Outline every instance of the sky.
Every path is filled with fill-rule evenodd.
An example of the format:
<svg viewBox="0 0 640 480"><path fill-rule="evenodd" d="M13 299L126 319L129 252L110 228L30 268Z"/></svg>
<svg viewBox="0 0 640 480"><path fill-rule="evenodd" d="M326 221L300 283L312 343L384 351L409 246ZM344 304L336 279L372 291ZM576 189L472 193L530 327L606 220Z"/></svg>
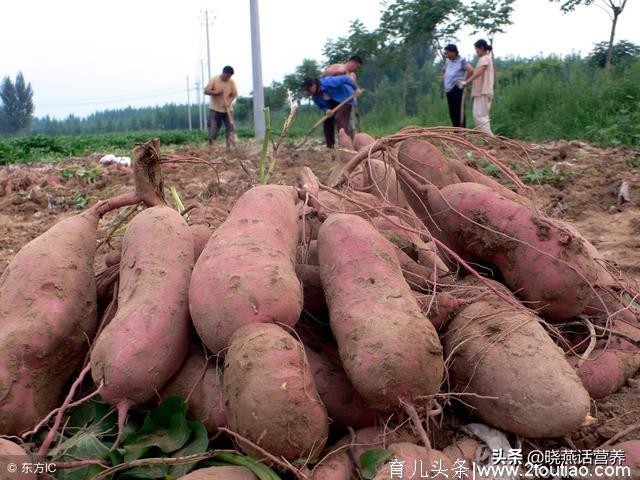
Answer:
<svg viewBox="0 0 640 480"><path fill-rule="evenodd" d="M200 59L205 59L204 76L208 77L206 61L206 42L203 11L209 9L211 68L213 75L228 64L233 66L240 95L248 95L252 89L249 0L180 0L111 0L107 2L91 0L23 0L19 2L6 2L0 22L0 75L14 77L19 70L34 87L35 115L63 118L70 114L85 116L97 110L187 101L187 75L191 84L190 101L196 101L195 83L201 76ZM322 48L328 39L346 35L351 21L359 18L370 30L378 26L381 4L379 0L326 0L311 2L296 0L260 0L260 17L263 83L267 85L293 71L303 58L322 60ZM495 38L495 53L499 56L565 55L574 52L588 54L595 42L608 39L610 22L605 12L595 6L581 7L566 16L561 14L558 5L545 0L516 0L513 24ZM640 2L629 2L618 24L617 38L640 44ZM469 58L473 57L473 42L483 34L471 35L463 31L456 40L461 53Z"/></svg>

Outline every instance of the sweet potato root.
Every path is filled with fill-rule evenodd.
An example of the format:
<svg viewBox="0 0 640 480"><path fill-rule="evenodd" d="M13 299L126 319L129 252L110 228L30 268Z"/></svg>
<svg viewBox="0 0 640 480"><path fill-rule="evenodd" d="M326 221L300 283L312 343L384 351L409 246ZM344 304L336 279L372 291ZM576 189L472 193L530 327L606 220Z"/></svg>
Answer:
<svg viewBox="0 0 640 480"><path fill-rule="evenodd" d="M34 461L21 446L6 439L0 437L0 479L7 480L36 480L37 476L34 472L36 465L32 466L31 473L22 473L22 465L35 463ZM16 473L11 471L10 464L17 467Z"/></svg>
<svg viewBox="0 0 640 480"><path fill-rule="evenodd" d="M415 478L436 478L432 472L436 471L445 472L452 471L453 464L449 458L443 453L437 450L409 443L398 443L390 445L388 449L392 454L389 462L382 466L375 475L374 480L386 480L392 478L398 478L404 480L409 480ZM401 476L396 475L392 475L393 470L390 462L402 462L403 467Z"/></svg>
<svg viewBox="0 0 640 480"><path fill-rule="evenodd" d="M464 401L475 409L474 413L484 421L503 430L527 437L557 437L565 435L579 427L589 412L590 400L578 377L564 357L563 353L554 343L533 314L516 308L494 295L488 295L480 301L475 302L464 308L449 322L446 332L442 337L452 390L476 394L465 396Z"/></svg>
<svg viewBox="0 0 640 480"><path fill-rule="evenodd" d="M576 356L568 359L569 363L575 368L585 388L593 399L598 399L603 398L617 391L626 383L628 379L633 377L640 367L640 359L638 356L626 351L608 349L606 350L594 350L591 354L588 359L583 362L581 366L577 366L579 360Z"/></svg>
<svg viewBox="0 0 640 480"><path fill-rule="evenodd" d="M279 322L291 326L296 323L302 310L303 292L295 271L295 260L298 235L297 229L296 192L292 187L269 185L256 187L248 191L239 199L224 223L216 229L197 262L192 275L189 293L190 311L193 323L201 339L213 353L223 354L234 331L243 325L260 322Z"/></svg>
<svg viewBox="0 0 640 480"><path fill-rule="evenodd" d="M409 400L415 395L429 395L438 391L443 373L442 348L432 325L421 313L418 305L404 279L393 246L365 220L352 215L336 214L325 221L320 229L318 244L321 278L330 312L331 328L338 344L343 365L351 382L372 408L383 411L388 411L398 407L401 399Z"/></svg>
<svg viewBox="0 0 640 480"><path fill-rule="evenodd" d="M96 250L96 231L104 204L98 204L82 213L63 220L23 247L10 263L0 279L0 434L14 435L34 426L38 421L58 405L63 388L81 363L97 328L96 286L93 267Z"/></svg>
<svg viewBox="0 0 640 480"><path fill-rule="evenodd" d="M305 350L308 362L312 372L317 390L326 408L332 425L340 429L353 428L362 428L373 426L378 419L377 414L367 406L366 402L354 388L347 377L338 359L334 359L325 352L317 352L307 346Z"/></svg>
<svg viewBox="0 0 640 480"><path fill-rule="evenodd" d="M295 270L297 276L303 287L303 305L305 310L310 311L321 311L326 310L326 305L324 291L321 282L319 267L314 265L296 264Z"/></svg>
<svg viewBox="0 0 640 480"><path fill-rule="evenodd" d="M316 458L323 448L328 436L328 417L317 391L302 344L278 326L270 323L252 323L242 327L233 334L225 360L223 387L227 418L230 428L276 456L282 456L291 461L301 458ZM252 453L250 449L242 447L248 454Z"/></svg>
<svg viewBox="0 0 640 480"><path fill-rule="evenodd" d="M328 449L331 453L320 463L314 469L311 476L311 480L350 480L356 473L356 466L352 460L352 457L361 469L360 456L368 450L375 449L383 449L395 442L407 442L415 440L405 429L387 431L383 428L368 427L356 431L353 438L349 435L342 438L339 442Z"/></svg>
<svg viewBox="0 0 640 480"><path fill-rule="evenodd" d="M440 190L429 188L428 199L435 223L450 237L458 239L454 246L461 252L468 252L498 267L510 289L527 302L528 307L538 310L546 318L558 321L566 320L581 313L589 300L592 286L596 278L595 266L582 241L570 231L541 216L535 216L531 209L506 198L488 187L473 183L461 183L448 186Z"/></svg>
<svg viewBox="0 0 640 480"><path fill-rule="evenodd" d="M206 360L205 354L200 347L192 346L190 354L176 375L168 382L160 393L161 398L165 398L171 395L177 395L187 400L189 418L202 422L209 433L216 433L218 428L226 425L226 417L222 392L222 367Z"/></svg>
<svg viewBox="0 0 640 480"><path fill-rule="evenodd" d="M204 249L206 245L212 234L211 229L207 225L203 224L195 224L188 227L193 237L194 255L194 261L198 261L197 260Z"/></svg>
<svg viewBox="0 0 640 480"><path fill-rule="evenodd" d="M117 314L99 335L93 347L91 358L91 371L96 384L103 384L101 395L104 400L118 407L121 417L129 406L141 404L151 399L179 369L189 352L190 328L188 309L188 294L189 280L193 264L193 240L187 224L177 211L165 206L157 206L145 210L135 216L128 226L124 237L120 267Z"/></svg>

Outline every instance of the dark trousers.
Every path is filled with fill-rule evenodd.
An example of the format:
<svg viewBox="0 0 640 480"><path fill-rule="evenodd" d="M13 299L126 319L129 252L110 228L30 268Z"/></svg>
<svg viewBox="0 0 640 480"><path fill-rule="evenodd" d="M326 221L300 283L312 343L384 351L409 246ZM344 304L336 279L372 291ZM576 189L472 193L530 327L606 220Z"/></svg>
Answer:
<svg viewBox="0 0 640 480"><path fill-rule="evenodd" d="M346 133L350 136L352 131L351 121L351 114L352 106L345 103L334 115L334 116L326 120L323 125L324 131L324 135L327 147L333 148L335 144L335 133L336 129L344 128ZM329 102L332 110L340 103L330 99Z"/></svg>
<svg viewBox="0 0 640 480"><path fill-rule="evenodd" d="M225 127L225 135L227 139L229 138L232 133L234 133L234 129L229 120L228 116L226 112L220 112L209 109L208 126L208 137L209 141L215 140L223 123Z"/></svg>
<svg viewBox="0 0 640 480"><path fill-rule="evenodd" d="M466 120L461 120L461 110L462 104L463 90L455 86L451 91L446 93L451 121L454 127L460 127L465 128Z"/></svg>

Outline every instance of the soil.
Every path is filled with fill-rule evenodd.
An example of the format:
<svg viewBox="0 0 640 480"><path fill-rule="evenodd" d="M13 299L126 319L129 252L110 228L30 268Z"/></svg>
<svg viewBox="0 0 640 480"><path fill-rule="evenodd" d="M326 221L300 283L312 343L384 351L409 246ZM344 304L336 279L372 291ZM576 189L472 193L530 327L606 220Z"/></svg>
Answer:
<svg viewBox="0 0 640 480"><path fill-rule="evenodd" d="M640 281L640 195L636 195L640 185L640 151L625 148L603 149L580 142L559 142L523 145L536 171L545 172L543 184L532 185L537 197L539 208L548 215L567 221L595 245L604 257L632 280ZM77 213L98 200L129 191L132 187L131 171L129 167L117 165L99 165L100 156L93 155L52 163L18 164L0 167L0 274L21 247L63 218ZM232 153L227 153L222 145L209 148L176 150L177 155L191 158L194 163L165 163L163 169L165 186L176 188L185 206L198 202L210 207L207 220L213 227L221 221L239 195L250 187L257 177L260 143L244 142ZM594 403L595 421L574 434L572 440L576 448L592 448L599 445L626 427L640 421L640 389L638 380L632 380L633 385ZM294 184L300 167L309 166L323 181L336 164L331 152L318 143L310 142L305 150L296 152L283 146L271 183ZM531 168L505 148L497 147L491 151L496 157L522 174ZM99 237L105 239L122 213L108 215L102 222ZM618 206L616 192L624 180L629 183L630 201ZM95 265L102 263L109 248L102 245ZM625 436L622 440L640 439L640 429ZM118 232L110 238L110 244L117 247L122 232ZM203 164L201 159L214 164Z"/></svg>

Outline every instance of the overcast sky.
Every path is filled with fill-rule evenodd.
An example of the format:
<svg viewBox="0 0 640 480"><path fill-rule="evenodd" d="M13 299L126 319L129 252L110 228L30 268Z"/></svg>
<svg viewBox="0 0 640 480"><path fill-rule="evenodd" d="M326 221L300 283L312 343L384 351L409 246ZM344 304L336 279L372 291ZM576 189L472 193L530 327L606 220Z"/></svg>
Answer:
<svg viewBox="0 0 640 480"><path fill-rule="evenodd" d="M122 107L163 104L169 102L186 103L186 75L193 84L200 75L198 60L207 57L202 12L207 7L211 13L211 51L212 73L217 73L225 64L232 64L236 70L235 78L241 95L249 94L252 86L249 17L249 0L210 1L112 0L99 2L94 0L22 0L3 4L0 22L0 76L14 76L20 70L35 89L36 116L49 115L62 118L71 113L83 116L97 110ZM345 35L352 20L359 18L369 29L378 26L381 2L374 0L324 0L320 1L262 0L260 6L264 85L292 71L305 57L321 59L323 46L327 39ZM561 15L558 5L545 0L518 0L515 5L514 24L495 39L496 55L528 56L590 51L594 42L608 39L610 22L606 14L596 6L582 7L567 15ZM617 38L640 43L640 1L629 2L619 22ZM472 57L472 44L480 35L469 36L462 33L457 41L461 52L468 57Z"/></svg>

